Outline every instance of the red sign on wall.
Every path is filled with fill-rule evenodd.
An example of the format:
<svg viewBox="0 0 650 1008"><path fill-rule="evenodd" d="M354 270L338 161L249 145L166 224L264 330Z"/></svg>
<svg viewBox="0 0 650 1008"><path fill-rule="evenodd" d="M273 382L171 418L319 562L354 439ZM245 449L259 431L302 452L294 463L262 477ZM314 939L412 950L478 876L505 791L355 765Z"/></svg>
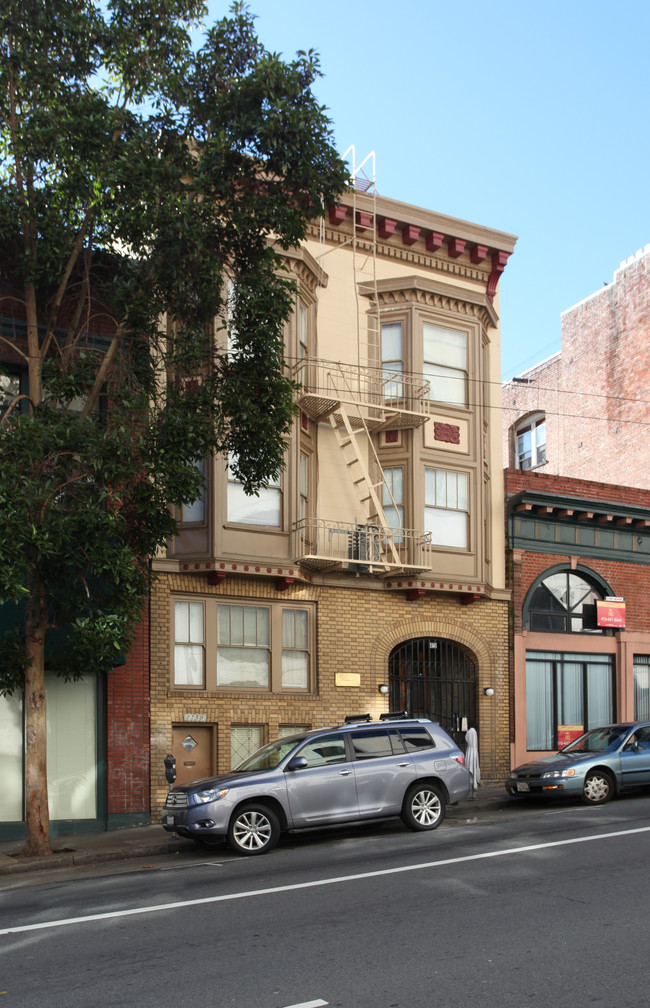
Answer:
<svg viewBox="0 0 650 1008"><path fill-rule="evenodd" d="M612 599L608 598L603 601L596 601L597 615L597 626L611 628L625 628L626 602L621 599Z"/></svg>

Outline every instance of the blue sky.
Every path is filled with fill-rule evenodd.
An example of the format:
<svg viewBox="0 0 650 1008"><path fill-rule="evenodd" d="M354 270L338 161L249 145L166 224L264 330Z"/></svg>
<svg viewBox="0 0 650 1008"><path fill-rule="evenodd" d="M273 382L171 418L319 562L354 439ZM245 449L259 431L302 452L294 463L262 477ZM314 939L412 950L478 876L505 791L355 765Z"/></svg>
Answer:
<svg viewBox="0 0 650 1008"><path fill-rule="evenodd" d="M492 3L476 0L378 0L365 4L341 0L249 0L264 46L291 59L298 49L317 49L324 75L314 89L332 119L336 146L341 154L353 143L359 161L374 150L378 193L519 236L517 245L500 282L502 334L502 374L506 380L560 349L560 313L611 280L620 263L650 242L650 184L649 75L650 3L646 0L496 0ZM211 17L223 16L229 4L210 0Z"/></svg>

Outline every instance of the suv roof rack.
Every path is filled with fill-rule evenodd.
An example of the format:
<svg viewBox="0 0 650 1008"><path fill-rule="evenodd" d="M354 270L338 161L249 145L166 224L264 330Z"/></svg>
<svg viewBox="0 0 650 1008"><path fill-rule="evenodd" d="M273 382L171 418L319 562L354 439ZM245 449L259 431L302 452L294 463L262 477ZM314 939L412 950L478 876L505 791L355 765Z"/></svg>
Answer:
<svg viewBox="0 0 650 1008"><path fill-rule="evenodd" d="M382 713L379 718L380 721L394 720L405 719L409 717L408 712L405 710L401 711Z"/></svg>
<svg viewBox="0 0 650 1008"><path fill-rule="evenodd" d="M356 723L363 723L372 721L372 716L369 712L365 714L355 715L349 715L345 717L344 722L345 724Z"/></svg>

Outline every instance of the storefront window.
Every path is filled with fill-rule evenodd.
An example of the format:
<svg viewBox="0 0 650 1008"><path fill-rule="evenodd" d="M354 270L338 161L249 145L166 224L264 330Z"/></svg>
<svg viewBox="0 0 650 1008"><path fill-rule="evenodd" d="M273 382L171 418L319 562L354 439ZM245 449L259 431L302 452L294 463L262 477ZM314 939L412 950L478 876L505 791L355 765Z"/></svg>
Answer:
<svg viewBox="0 0 650 1008"><path fill-rule="evenodd" d="M47 765L49 812L51 820L95 819L97 815L97 679L92 675L76 682L67 682L61 677L46 674L47 722ZM23 720L22 697L1 697L0 702L0 758L3 771L3 786L0 792L0 822L19 822L23 820Z"/></svg>
<svg viewBox="0 0 650 1008"><path fill-rule="evenodd" d="M529 751L555 750L562 747L587 730L611 722L614 718L614 659L608 655L567 654L546 652L528 652L526 658L527 747Z"/></svg>
<svg viewBox="0 0 650 1008"><path fill-rule="evenodd" d="M638 721L645 721L650 720L650 655L634 655L633 665L634 687L634 718Z"/></svg>

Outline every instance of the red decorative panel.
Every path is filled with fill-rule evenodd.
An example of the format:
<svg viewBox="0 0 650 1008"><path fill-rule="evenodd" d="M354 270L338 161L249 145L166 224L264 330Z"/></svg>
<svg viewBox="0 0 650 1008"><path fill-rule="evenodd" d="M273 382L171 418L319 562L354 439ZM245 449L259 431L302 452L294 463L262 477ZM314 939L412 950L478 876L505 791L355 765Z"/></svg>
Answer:
<svg viewBox="0 0 650 1008"><path fill-rule="evenodd" d="M460 444L460 428L455 425L439 422L434 422L434 438L435 440L452 444Z"/></svg>

